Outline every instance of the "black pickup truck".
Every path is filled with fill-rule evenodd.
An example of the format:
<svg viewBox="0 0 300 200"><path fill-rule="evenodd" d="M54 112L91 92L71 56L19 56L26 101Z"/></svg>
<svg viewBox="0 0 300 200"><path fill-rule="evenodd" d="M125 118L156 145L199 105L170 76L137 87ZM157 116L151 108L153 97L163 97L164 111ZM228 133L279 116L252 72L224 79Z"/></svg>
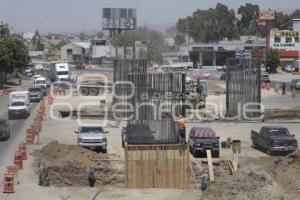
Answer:
<svg viewBox="0 0 300 200"><path fill-rule="evenodd" d="M257 132L252 130L251 132L251 136L253 147L258 149L258 148L266 150L269 155L273 155L275 152L282 153L290 153L296 150L297 148L297 140L295 139L295 135L290 134L289 130L288 129L284 127L274 126L265 126L261 128L260 132Z"/></svg>

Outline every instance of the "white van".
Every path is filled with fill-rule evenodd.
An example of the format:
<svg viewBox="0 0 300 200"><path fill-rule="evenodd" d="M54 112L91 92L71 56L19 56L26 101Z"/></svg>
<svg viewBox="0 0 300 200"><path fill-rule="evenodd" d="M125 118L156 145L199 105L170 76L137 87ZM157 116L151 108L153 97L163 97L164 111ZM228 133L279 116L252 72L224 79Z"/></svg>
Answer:
<svg viewBox="0 0 300 200"><path fill-rule="evenodd" d="M42 87L44 96L48 95L47 94L47 79L41 76L41 77L36 78L34 81L34 86L40 86Z"/></svg>
<svg viewBox="0 0 300 200"><path fill-rule="evenodd" d="M30 114L29 108L30 104L29 93L28 91L14 91L16 92L11 92L9 96L8 114L8 118L10 119L21 118L27 118Z"/></svg>

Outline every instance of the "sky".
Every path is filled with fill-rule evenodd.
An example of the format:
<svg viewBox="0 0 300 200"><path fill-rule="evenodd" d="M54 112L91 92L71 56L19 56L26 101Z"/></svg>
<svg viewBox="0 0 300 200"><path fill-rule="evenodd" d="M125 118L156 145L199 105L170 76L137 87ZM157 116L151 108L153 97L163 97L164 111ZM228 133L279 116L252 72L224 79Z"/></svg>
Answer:
<svg viewBox="0 0 300 200"><path fill-rule="evenodd" d="M136 8L138 15L138 26L146 25L150 27L166 27L174 25L179 18L183 18L191 14L197 9L206 9L214 6L219 2L224 4L236 10L241 4L250 3L258 4L262 8L270 8L282 11L289 12L296 8L300 8L300 0L247 0L225 0L221 1L209 0L0 0L0 21L4 21L8 23L12 32L19 32L37 30L43 33L54 32L66 33L88 31L97 31L101 30L101 24L102 8L106 7L110 8Z"/></svg>

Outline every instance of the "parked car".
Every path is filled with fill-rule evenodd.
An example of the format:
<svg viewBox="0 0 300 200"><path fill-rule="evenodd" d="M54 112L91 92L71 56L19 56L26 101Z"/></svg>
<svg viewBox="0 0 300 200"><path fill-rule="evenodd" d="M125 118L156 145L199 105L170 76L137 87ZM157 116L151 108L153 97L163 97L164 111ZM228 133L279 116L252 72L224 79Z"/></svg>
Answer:
<svg viewBox="0 0 300 200"><path fill-rule="evenodd" d="M268 74L263 73L262 75L261 73L261 83L270 83L271 82Z"/></svg>
<svg viewBox="0 0 300 200"><path fill-rule="evenodd" d="M85 69L85 65L81 64L78 65L77 66L76 64L75 69L80 70L84 70Z"/></svg>
<svg viewBox="0 0 300 200"><path fill-rule="evenodd" d="M27 68L29 67L25 68L24 73L25 75L32 76L34 73L33 68Z"/></svg>
<svg viewBox="0 0 300 200"><path fill-rule="evenodd" d="M41 86L32 86L28 88L29 94L30 102L38 102L42 100L43 96L43 90Z"/></svg>
<svg viewBox="0 0 300 200"><path fill-rule="evenodd" d="M189 144L190 150L193 156L196 157L200 154L202 154L206 155L206 150L211 150L213 158L214 157L219 157L220 150L219 149L219 140L220 138L216 136L216 134L211 128L207 127L193 127L190 132L189 137Z"/></svg>
<svg viewBox="0 0 300 200"><path fill-rule="evenodd" d="M275 152L284 153L290 153L296 150L297 148L297 140L295 139L295 135L290 134L290 133L288 129L284 127L274 126L265 126L261 128L260 132L257 132L253 130L251 131L251 135L252 143L254 148L266 150L266 151L269 155L273 155Z"/></svg>
<svg viewBox="0 0 300 200"><path fill-rule="evenodd" d="M222 65L224 66L216 66L216 70L219 71L225 71L226 69L226 65Z"/></svg>
<svg viewBox="0 0 300 200"><path fill-rule="evenodd" d="M154 132L155 134L155 131L152 131L149 126L142 124L130 124L125 127L123 127L121 135L122 137L122 146L124 149L125 144L135 145L140 144L153 144L155 143L155 139L153 135Z"/></svg>
<svg viewBox="0 0 300 200"><path fill-rule="evenodd" d="M83 125L85 126L81 126L74 132L77 133L77 142L79 146L93 150L94 150L97 152L103 151L101 152L106 153L107 153L107 135L105 135L109 132L105 130L104 129L102 126L96 125Z"/></svg>
<svg viewBox="0 0 300 200"><path fill-rule="evenodd" d="M300 90L300 79L293 79L291 83L291 87L297 89L295 90Z"/></svg>
<svg viewBox="0 0 300 200"><path fill-rule="evenodd" d="M289 73L294 72L295 71L295 67L292 65L286 65L285 67L285 71Z"/></svg>
<svg viewBox="0 0 300 200"><path fill-rule="evenodd" d="M0 119L0 140L4 140L5 141L9 139L10 135L10 127L8 121L4 119Z"/></svg>

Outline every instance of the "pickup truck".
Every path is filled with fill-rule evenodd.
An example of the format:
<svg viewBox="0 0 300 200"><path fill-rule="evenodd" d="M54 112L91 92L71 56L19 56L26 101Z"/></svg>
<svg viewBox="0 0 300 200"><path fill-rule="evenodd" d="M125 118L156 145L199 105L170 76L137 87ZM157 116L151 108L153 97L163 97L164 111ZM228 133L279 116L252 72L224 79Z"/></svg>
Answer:
<svg viewBox="0 0 300 200"><path fill-rule="evenodd" d="M290 134L290 133L288 129L284 127L274 126L265 126L261 128L260 132L257 132L253 130L251 132L251 136L253 147L258 149L258 148L266 150L266 151L269 155L273 155L275 152L282 153L290 153L296 150L297 150L297 140L295 139L295 135Z"/></svg>
<svg viewBox="0 0 300 200"><path fill-rule="evenodd" d="M95 152L100 152L107 153L107 135L108 131L104 130L104 128L98 125L82 125L84 126L80 126L75 132L77 135L77 142L79 146L93 150L97 151Z"/></svg>
<svg viewBox="0 0 300 200"><path fill-rule="evenodd" d="M216 134L211 128L207 127L193 127L190 132L189 139L189 143L190 151L194 157L198 156L200 154L205 154L206 156L206 150L211 150L212 154L212 156L218 158L220 150L219 149L219 140L220 138L216 136Z"/></svg>

